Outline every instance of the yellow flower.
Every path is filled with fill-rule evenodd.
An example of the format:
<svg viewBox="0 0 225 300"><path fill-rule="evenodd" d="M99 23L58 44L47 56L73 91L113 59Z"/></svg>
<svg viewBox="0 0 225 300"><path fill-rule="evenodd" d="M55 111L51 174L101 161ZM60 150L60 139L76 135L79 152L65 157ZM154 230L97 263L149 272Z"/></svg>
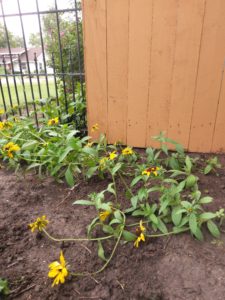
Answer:
<svg viewBox="0 0 225 300"><path fill-rule="evenodd" d="M4 114L4 110L2 109L0 109L0 115Z"/></svg>
<svg viewBox="0 0 225 300"><path fill-rule="evenodd" d="M100 221L104 222L111 213L110 211L104 211L99 213L99 217Z"/></svg>
<svg viewBox="0 0 225 300"><path fill-rule="evenodd" d="M13 126L11 122L7 121L2 121L4 122L0 122L0 130L4 129L8 129L12 127Z"/></svg>
<svg viewBox="0 0 225 300"><path fill-rule="evenodd" d="M134 245L137 249L139 247L139 243L142 241L145 242L145 237L144 233L146 230L146 229L143 225L143 223L141 219L139 226L136 230L136 231L138 235L138 236L134 243Z"/></svg>
<svg viewBox="0 0 225 300"><path fill-rule="evenodd" d="M13 156L12 152L16 152L20 150L20 147L16 144L12 143L14 142L11 142L7 143L7 144L3 146L3 151L6 151L7 152L7 156L10 158L13 158Z"/></svg>
<svg viewBox="0 0 225 300"><path fill-rule="evenodd" d="M157 171L161 169L158 167L151 167L149 168L148 168L143 171L142 170L142 175L145 175L150 176L151 174L155 174L153 175L158 176L158 172Z"/></svg>
<svg viewBox="0 0 225 300"><path fill-rule="evenodd" d="M139 243L142 241L144 242L145 241L145 237L143 233L141 233L139 237L138 235L138 238L135 240L134 245L137 249L139 247Z"/></svg>
<svg viewBox="0 0 225 300"><path fill-rule="evenodd" d="M104 157L100 159L99 164L100 169L104 169L106 166L106 162L107 164L108 158L106 157Z"/></svg>
<svg viewBox="0 0 225 300"><path fill-rule="evenodd" d="M133 148L127 147L123 149L122 152L123 155L131 155L135 152L131 149Z"/></svg>
<svg viewBox="0 0 225 300"><path fill-rule="evenodd" d="M35 222L29 224L29 226L32 232L34 232L36 229L40 232L46 227L49 222L46 218L46 217L44 214L42 217L38 217Z"/></svg>
<svg viewBox="0 0 225 300"><path fill-rule="evenodd" d="M52 286L53 287L54 285L58 285L59 283L63 284L65 281L65 279L68 275L69 274L67 269L66 267L66 263L65 259L63 255L63 253L61 250L60 255L60 259L59 257L60 262L56 261L52 262L49 266L50 272L49 270L48 277L50 278L54 278L54 280Z"/></svg>
<svg viewBox="0 0 225 300"><path fill-rule="evenodd" d="M109 153L109 158L110 160L114 160L118 155L116 152L117 151L114 151Z"/></svg>
<svg viewBox="0 0 225 300"><path fill-rule="evenodd" d="M59 119L60 118L56 117L55 118L48 120L48 124L49 126L56 125L59 123Z"/></svg>
<svg viewBox="0 0 225 300"><path fill-rule="evenodd" d="M99 125L97 123L95 124L91 127L91 132L95 132L95 131L99 130Z"/></svg>
<svg viewBox="0 0 225 300"><path fill-rule="evenodd" d="M85 147L90 148L92 147L93 143L94 142L88 142L85 146Z"/></svg>

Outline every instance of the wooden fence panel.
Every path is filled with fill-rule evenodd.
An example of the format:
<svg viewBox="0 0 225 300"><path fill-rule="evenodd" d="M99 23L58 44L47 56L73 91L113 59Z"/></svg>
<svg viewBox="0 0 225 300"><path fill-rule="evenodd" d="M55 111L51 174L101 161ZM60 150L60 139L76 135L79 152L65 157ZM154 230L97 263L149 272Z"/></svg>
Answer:
<svg viewBox="0 0 225 300"><path fill-rule="evenodd" d="M101 132L105 132L110 143L120 140L125 144L138 147L159 146L149 138L156 135L161 131L166 131L168 136L183 144L187 150L208 152L213 151L225 151L224 129L225 125L225 85L223 76L225 55L225 0L219 0L83 0L85 61L87 88L88 121L90 129L91 124L99 123Z"/></svg>
<svg viewBox="0 0 225 300"><path fill-rule="evenodd" d="M127 121L127 144L135 146L145 145L147 115L146 108L148 103L149 87L149 71L150 57L151 37L152 15L152 0L144 0L141 6L140 4L140 0L135 0L130 2L129 25L129 52L128 63L129 61L128 70L129 70L128 77L128 99L127 108L128 112ZM137 24L142 24L142 26L137 26ZM136 100L141 98L141 102Z"/></svg>
<svg viewBox="0 0 225 300"><path fill-rule="evenodd" d="M171 83L173 70L176 39L177 16L178 2L177 0L170 0L166 1L162 0L158 0L153 2L153 13L152 36L151 56L149 90L149 101L147 109L148 115L146 126L146 144L142 145L159 147L158 143L153 141L151 137L158 135L160 131L167 131L169 119L169 109L171 93Z"/></svg>
<svg viewBox="0 0 225 300"><path fill-rule="evenodd" d="M96 1L83 1L83 12L85 16L84 21L84 36L85 44L84 42L85 61L87 93L88 104L87 109L88 126L89 134L94 137L97 137L98 133L96 132L91 132L91 127L96 123L98 123L103 133L107 134L107 123L108 119L107 108L107 69L106 64L107 62L106 57L107 53L106 44L106 0L100 0Z"/></svg>

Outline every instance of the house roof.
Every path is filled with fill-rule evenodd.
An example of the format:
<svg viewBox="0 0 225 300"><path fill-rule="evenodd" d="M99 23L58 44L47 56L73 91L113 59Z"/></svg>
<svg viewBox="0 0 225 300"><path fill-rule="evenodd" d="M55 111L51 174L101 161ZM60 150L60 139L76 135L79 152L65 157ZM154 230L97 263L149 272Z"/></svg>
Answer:
<svg viewBox="0 0 225 300"><path fill-rule="evenodd" d="M24 48L11 48L11 52L14 56L15 55L21 54L26 51L25 50ZM7 48L0 48L0 55L9 55L9 49Z"/></svg>
<svg viewBox="0 0 225 300"><path fill-rule="evenodd" d="M21 62L27 62L25 50L24 48L11 48L12 59L13 61L17 60L17 57L14 57L20 55ZM28 60L29 62L34 61L34 55L36 52L36 57L40 56L42 53L42 48L40 47L34 47L27 50ZM0 48L0 58L2 59L4 54L5 55L9 57L5 57L5 62L6 64L10 63L9 51L8 48Z"/></svg>
<svg viewBox="0 0 225 300"><path fill-rule="evenodd" d="M40 47L36 47L28 49L27 53L28 55L28 61L34 61L34 55L36 52L36 57L38 57L42 52L42 48ZM25 52L21 55L20 59L21 57L21 62L25 62L27 61L26 57L26 53Z"/></svg>

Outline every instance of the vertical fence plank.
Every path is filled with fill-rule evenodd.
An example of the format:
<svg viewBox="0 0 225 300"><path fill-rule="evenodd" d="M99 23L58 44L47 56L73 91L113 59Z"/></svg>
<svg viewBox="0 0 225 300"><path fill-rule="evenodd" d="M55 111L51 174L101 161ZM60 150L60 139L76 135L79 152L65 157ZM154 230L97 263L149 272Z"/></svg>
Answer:
<svg viewBox="0 0 225 300"><path fill-rule="evenodd" d="M87 88L87 113L89 134L95 138L98 136L98 132L91 132L91 128L93 124L98 123L100 128L99 132L107 133L107 87L106 64L106 1L104 0L93 1L87 0L83 0L84 29L84 40L85 62L85 68Z"/></svg>
<svg viewBox="0 0 225 300"><path fill-rule="evenodd" d="M174 51L176 42L175 38L176 30L177 6L177 0L155 0L153 7L152 43L151 52L150 73L149 102L147 110L148 117L146 125L146 145L159 147L159 144L153 141L150 137L158 135L160 131L167 130L169 113L168 109L171 91L171 83L173 64ZM141 145L145 147L145 144Z"/></svg>
<svg viewBox="0 0 225 300"><path fill-rule="evenodd" d="M225 140L224 136L225 124L225 76L223 72L223 75L220 95L219 99L218 110L214 133L212 146L211 151L214 152L225 152L225 144L224 140Z"/></svg>
<svg viewBox="0 0 225 300"><path fill-rule="evenodd" d="M108 77L108 140L112 143L119 141L126 143L126 130L127 108L128 78L128 22L129 4L129 0L107 0L107 55Z"/></svg>
<svg viewBox="0 0 225 300"><path fill-rule="evenodd" d="M212 140L213 138L214 124L216 116L219 95L221 82L221 74L223 69L225 45L225 24L224 20L225 12L225 0L207 0L206 5L205 19L204 24L199 66L196 91L191 128L189 146L189 150L194 151L210 152Z"/></svg>
<svg viewBox="0 0 225 300"><path fill-rule="evenodd" d="M190 1L183 0L179 0L177 27L176 38L176 47L175 54L171 96L169 121L168 136L182 144L186 149L188 146L189 135L191 120L192 108L194 97L196 79L200 45L205 7L205 0L188 0Z"/></svg>
<svg viewBox="0 0 225 300"><path fill-rule="evenodd" d="M145 144L146 133L145 128L147 117L146 110L148 101L150 56L151 33L152 17L152 4L153 0L141 0L133 0L130 2L129 29L129 60L128 71L129 69L128 78L128 97L127 120L127 145L137 146Z"/></svg>

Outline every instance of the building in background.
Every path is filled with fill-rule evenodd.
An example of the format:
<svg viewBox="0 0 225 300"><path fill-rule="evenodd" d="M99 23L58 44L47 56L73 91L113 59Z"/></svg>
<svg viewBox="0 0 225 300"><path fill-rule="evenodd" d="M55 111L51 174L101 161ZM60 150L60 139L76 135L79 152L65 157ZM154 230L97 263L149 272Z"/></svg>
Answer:
<svg viewBox="0 0 225 300"><path fill-rule="evenodd" d="M12 73L12 68L11 61L12 60L13 64L14 70L16 73L20 72L19 59L20 57L22 72L24 73L28 73L28 65L29 64L30 71L31 73L35 73L36 72L35 59L35 54L36 52L37 64L37 68L39 73L45 72L44 71L44 65L43 52L41 47L34 47L27 50L27 54L26 56L26 52L24 48L11 48L11 59L10 58L10 54L8 48L0 48L0 67L4 67L3 59L5 58L5 62L6 68L8 73ZM52 68L47 66L47 71L48 75L53 73L53 69ZM48 61L48 57L46 57L46 61ZM28 56L28 63L27 62L27 58Z"/></svg>

